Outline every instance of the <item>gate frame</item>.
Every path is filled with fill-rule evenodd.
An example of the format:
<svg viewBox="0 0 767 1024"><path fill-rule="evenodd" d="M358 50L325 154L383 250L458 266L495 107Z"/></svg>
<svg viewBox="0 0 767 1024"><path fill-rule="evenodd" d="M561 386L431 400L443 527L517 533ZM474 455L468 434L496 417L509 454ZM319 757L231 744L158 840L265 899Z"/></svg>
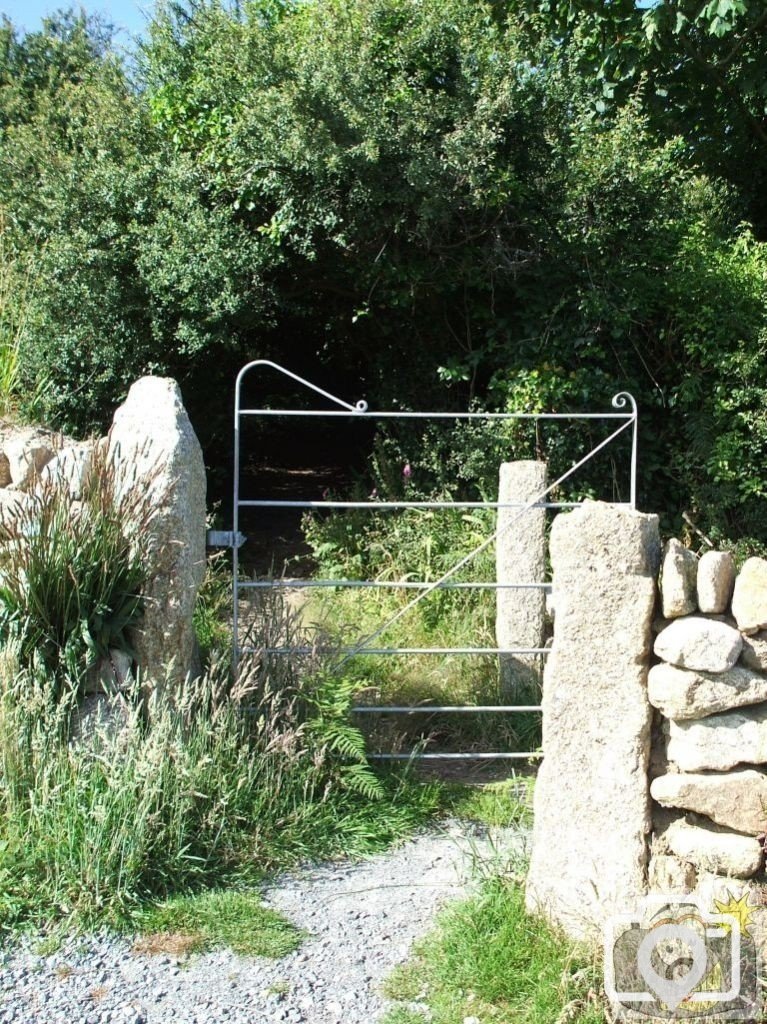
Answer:
<svg viewBox="0 0 767 1024"><path fill-rule="evenodd" d="M551 583L450 582L450 578L532 508L569 509L583 506L583 502L548 502L543 499L628 428L632 430L630 469L630 501L609 503L635 509L638 443L638 408L635 400L629 392L618 392L610 402L615 412L602 413L530 413L371 411L363 399L352 405L271 360L259 359L246 363L238 373L235 386L232 563L233 616L233 666L236 675L240 655L253 650L239 645L239 591L252 589L361 588L416 590L419 594L360 644L340 651L344 656L340 664L358 655L436 654L485 655L515 654L548 656L550 648L377 648L368 646L426 596L438 589L551 589ZM531 420L536 422L551 420L623 420L622 425L540 493L526 502L363 501L240 499L241 455L241 421L243 416L265 416L384 419L465 420ZM417 581L329 580L287 581L275 580L243 581L239 580L239 547L245 538L239 531L241 508L371 509L439 508L518 508L517 514L435 582ZM270 367L338 406L341 410L242 408L242 381L257 367ZM542 710L541 705L425 706L368 706L352 707L353 713L516 713ZM369 759L388 760L432 759L437 760L523 760L543 756L543 752L439 753L413 751L408 754L369 753ZM323 652L320 647L265 648L263 653L276 656Z"/></svg>

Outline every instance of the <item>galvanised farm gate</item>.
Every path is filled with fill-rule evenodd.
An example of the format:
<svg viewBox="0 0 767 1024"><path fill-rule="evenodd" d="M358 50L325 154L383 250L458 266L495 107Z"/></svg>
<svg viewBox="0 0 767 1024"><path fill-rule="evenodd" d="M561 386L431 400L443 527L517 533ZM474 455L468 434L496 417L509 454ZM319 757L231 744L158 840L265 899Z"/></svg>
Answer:
<svg viewBox="0 0 767 1024"><path fill-rule="evenodd" d="M622 392L612 398L612 411L584 413L536 413L373 411L364 400L351 405L278 364L260 358L245 365L238 374L235 393L234 441L233 532L224 536L233 549L233 606L235 667L245 655L257 654L265 658L290 658L319 652L313 647L285 644L255 648L240 642L240 601L244 592L253 591L323 588L348 589L394 588L414 593L410 600L367 636L332 651L339 666L361 655L385 658L394 655L456 655L468 657L480 655L538 655L545 658L549 650L544 647L406 647L386 645L386 637L391 628L435 591L452 589L495 590L499 589L550 588L550 583L498 582L494 580L456 581L457 575L534 507L559 510L577 507L581 501L560 502L548 500L549 496L595 456L622 435L630 434L629 502L615 502L635 508L637 456L637 407L632 395ZM357 423L388 420L563 421L615 421L615 429L530 500L512 504L495 501L406 501L311 499L287 500L241 493L243 448L241 426L248 417L303 417L340 420L352 427ZM513 509L512 516L437 580L315 579L241 579L239 545L245 540L240 530L243 509L283 509L315 510L358 509L376 511L414 509ZM243 406L243 384L249 376L265 370L278 372L325 401L326 408L256 408ZM360 705L353 710L361 714L468 714L499 713L517 714L540 710L540 705L427 706ZM432 759L445 760L514 759L519 761L542 756L540 751L529 751L372 753L370 757L383 760Z"/></svg>

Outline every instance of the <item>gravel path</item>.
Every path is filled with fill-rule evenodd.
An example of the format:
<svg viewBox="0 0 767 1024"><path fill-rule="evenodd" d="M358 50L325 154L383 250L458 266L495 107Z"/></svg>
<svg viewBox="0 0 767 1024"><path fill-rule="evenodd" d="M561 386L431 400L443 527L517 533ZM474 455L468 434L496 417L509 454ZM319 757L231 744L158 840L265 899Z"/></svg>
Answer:
<svg viewBox="0 0 767 1024"><path fill-rule="evenodd" d="M0 1022L23 1024L241 1024L374 1024L387 1008L379 987L395 965L404 961L414 940L429 930L436 910L446 901L461 895L471 883L476 862L523 851L527 835L507 829L493 834L462 822L447 822L389 852L361 862L326 864L279 877L264 890L264 900L310 934L299 950L277 961L256 957L240 957L225 949L185 959L135 954L132 939L100 935L69 938L55 954L45 957L32 953L36 940L26 938L0 952Z"/></svg>

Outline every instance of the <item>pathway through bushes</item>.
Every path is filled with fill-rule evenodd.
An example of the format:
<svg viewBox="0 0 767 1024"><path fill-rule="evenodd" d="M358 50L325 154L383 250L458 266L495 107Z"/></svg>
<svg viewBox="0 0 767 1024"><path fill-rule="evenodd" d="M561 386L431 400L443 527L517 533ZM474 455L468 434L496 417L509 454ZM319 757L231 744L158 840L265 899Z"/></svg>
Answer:
<svg viewBox="0 0 767 1024"><path fill-rule="evenodd" d="M372 1024L384 1014L388 1003L379 990L394 966L406 960L413 941L430 930L437 908L468 890L484 868L495 870L518 859L526 847L527 831L517 829L489 830L450 820L391 851L360 862L334 862L282 876L264 890L264 900L309 935L298 950L279 960L238 956L225 949L185 958L135 953L131 939L102 936L72 937L49 957L33 954L34 937L6 946L0 960L0 1022L19 1024L105 1024L115 1022L134 1024L266 1024Z"/></svg>

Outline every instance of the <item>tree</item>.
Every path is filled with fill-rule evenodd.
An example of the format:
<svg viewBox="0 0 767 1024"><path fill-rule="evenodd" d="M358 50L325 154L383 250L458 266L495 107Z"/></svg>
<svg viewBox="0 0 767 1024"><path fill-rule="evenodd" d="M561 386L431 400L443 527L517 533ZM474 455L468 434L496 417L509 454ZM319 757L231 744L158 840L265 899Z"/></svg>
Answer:
<svg viewBox="0 0 767 1024"><path fill-rule="evenodd" d="M767 234L767 9L761 0L658 0L644 11L632 0L546 0L542 3L515 0L508 16L521 22L532 39L547 41L548 60L556 64L569 60L582 83L593 82L592 103L599 114L608 115L639 91L658 138L683 137L689 148L685 159L710 174L730 180L743 200L743 212L755 224L760 236Z"/></svg>

